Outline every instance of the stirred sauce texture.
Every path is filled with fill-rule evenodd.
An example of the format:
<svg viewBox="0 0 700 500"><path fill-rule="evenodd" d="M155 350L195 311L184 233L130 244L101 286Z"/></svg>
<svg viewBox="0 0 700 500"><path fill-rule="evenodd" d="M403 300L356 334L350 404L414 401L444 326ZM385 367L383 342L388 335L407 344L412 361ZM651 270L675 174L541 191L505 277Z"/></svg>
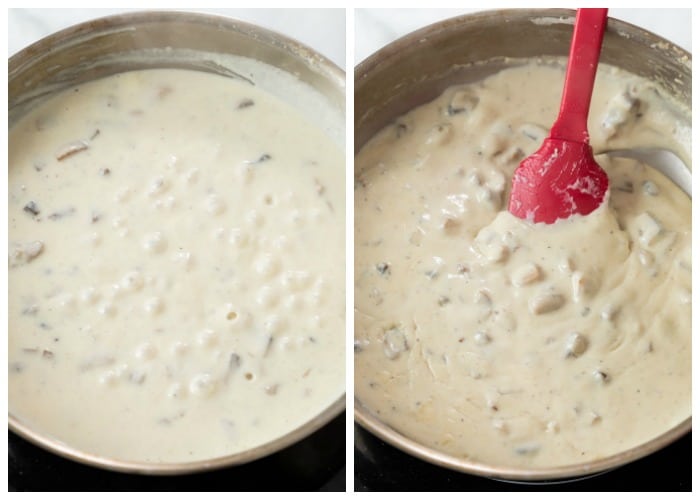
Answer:
<svg viewBox="0 0 700 500"><path fill-rule="evenodd" d="M85 452L132 461L179 462L207 459L250 449L290 432L326 408L344 393L344 161L340 148L290 106L248 84L213 75L183 70L146 70L115 75L65 91L32 110L9 130L9 411L36 430Z"/></svg>
<svg viewBox="0 0 700 500"><path fill-rule="evenodd" d="M519 161L539 147L556 115L564 70L559 67L528 65L500 72L479 83L451 88L438 98L401 117L369 141L356 157L355 214L355 390L359 401L385 423L430 448L489 464L538 467L579 463L605 457L646 442L691 416L691 201L685 193L658 171L637 161L600 155L597 159L610 176L610 195L597 211L549 225L529 223L505 211L512 173ZM675 145L683 134L650 83L604 66L599 72L589 124L594 150L656 142Z"/></svg>

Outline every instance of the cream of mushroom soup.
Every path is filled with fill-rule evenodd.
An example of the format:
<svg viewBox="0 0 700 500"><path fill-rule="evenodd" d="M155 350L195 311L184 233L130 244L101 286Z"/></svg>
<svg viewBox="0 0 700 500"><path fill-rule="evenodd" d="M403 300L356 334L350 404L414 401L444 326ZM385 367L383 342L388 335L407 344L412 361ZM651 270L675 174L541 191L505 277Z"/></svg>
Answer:
<svg viewBox="0 0 700 500"><path fill-rule="evenodd" d="M558 111L564 69L556 65L530 64L505 70L478 83L448 88L441 96L397 119L368 142L356 157L355 216L355 390L358 401L391 428L432 449L483 463L521 467L544 467L585 462L620 452L652 439L691 416L691 201L685 192L655 169L631 159L597 156L610 178L610 191L603 205L587 217L576 216L550 225L532 223L514 217L506 210L511 174L522 158L538 149ZM605 66L599 72L588 126L595 151L644 145L677 147L687 136L652 84Z"/></svg>
<svg viewBox="0 0 700 500"><path fill-rule="evenodd" d="M67 90L36 107L11 127L9 141L9 412L35 430L79 450L119 460L177 463L214 458L246 450L287 434L324 410L344 393L344 244L344 157L339 147L291 106L245 82L194 71L162 69L121 73Z"/></svg>

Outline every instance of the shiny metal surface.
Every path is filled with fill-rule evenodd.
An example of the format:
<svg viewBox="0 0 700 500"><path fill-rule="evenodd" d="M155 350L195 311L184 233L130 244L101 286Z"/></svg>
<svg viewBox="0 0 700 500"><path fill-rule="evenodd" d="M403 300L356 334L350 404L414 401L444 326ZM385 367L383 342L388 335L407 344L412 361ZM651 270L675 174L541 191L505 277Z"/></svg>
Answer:
<svg viewBox="0 0 700 500"><path fill-rule="evenodd" d="M313 50L279 34L250 24L223 17L192 13L159 11L133 13L102 18L63 30L41 40L11 57L9 61L8 106L10 121L39 100L67 87L122 71L160 67L182 68L213 72L236 78L246 78L206 56L199 58L197 54L231 54L257 60L280 69L316 89L335 112L345 115L345 74L338 67ZM185 463L151 463L116 460L83 452L43 434L9 413L8 418L9 429L41 447L75 461L111 470L141 474L178 474L200 472L248 462L269 455L305 438L343 412L345 405L344 393L313 419L278 439L247 451L209 460Z"/></svg>
<svg viewBox="0 0 700 500"><path fill-rule="evenodd" d="M562 9L514 9L482 12L450 19L425 27L394 42L372 55L355 68L355 154L377 132L396 118L420 104L430 101L454 84L478 81L504 68L522 63L523 58L567 57L575 11ZM615 468L657 451L690 431L692 424L689 418L650 441L630 450L602 459L576 465L533 469L505 467L456 458L422 445L385 424L377 418L355 398L355 419L357 423L383 440L418 458L454 470L493 478L524 481L541 481L586 476ZM673 44L637 27L611 18L604 39L601 61L655 81L677 101L679 116L690 124L691 82L691 54ZM689 193L691 186L681 186Z"/></svg>

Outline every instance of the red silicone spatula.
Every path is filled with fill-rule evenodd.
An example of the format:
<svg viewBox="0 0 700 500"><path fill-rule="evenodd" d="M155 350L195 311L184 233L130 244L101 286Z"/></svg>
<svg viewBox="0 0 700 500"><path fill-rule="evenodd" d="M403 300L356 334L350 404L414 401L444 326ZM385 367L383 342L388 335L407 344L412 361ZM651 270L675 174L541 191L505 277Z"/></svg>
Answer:
<svg viewBox="0 0 700 500"><path fill-rule="evenodd" d="M564 219L574 214L586 215L596 209L602 202L608 187L608 176L594 160L587 127L587 122L594 81L607 19L607 9L578 9L575 22L559 115L552 127L549 135L538 151L523 160L514 173L508 211L518 217L536 222L552 223L559 219Z"/></svg>

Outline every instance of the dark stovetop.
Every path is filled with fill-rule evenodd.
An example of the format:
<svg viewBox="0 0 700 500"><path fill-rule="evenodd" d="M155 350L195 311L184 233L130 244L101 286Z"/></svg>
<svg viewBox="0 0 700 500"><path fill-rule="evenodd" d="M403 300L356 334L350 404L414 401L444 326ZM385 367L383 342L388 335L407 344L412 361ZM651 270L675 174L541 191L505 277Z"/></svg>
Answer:
<svg viewBox="0 0 700 500"><path fill-rule="evenodd" d="M296 444L277 453L251 463L206 473L177 476L145 476L119 473L93 468L61 458L35 446L11 432L9 438L8 482L10 491L346 491L345 474L345 412L315 433Z"/></svg>
<svg viewBox="0 0 700 500"><path fill-rule="evenodd" d="M627 465L605 473L571 482L528 484L518 484L479 477L448 470L417 459L381 441L355 424L355 491L551 491L691 491L691 470L692 462L691 449L692 437L690 433L661 451Z"/></svg>

